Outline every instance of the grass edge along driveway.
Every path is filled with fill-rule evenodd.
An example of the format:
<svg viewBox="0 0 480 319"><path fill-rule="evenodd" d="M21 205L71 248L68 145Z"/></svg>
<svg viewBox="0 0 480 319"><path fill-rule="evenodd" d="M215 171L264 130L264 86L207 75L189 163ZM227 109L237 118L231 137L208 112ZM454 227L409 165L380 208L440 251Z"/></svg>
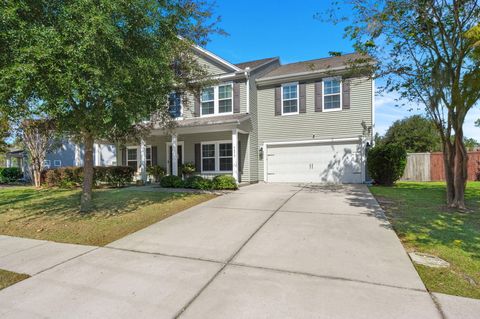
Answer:
<svg viewBox="0 0 480 319"><path fill-rule="evenodd" d="M447 209L445 202L445 183L435 182L399 182L393 187L371 186L370 190L379 202L400 239L408 252L417 251L435 255L447 261L452 265L448 268L431 268L415 264L416 269L429 291L480 299L480 182L468 182L466 193L466 204L469 209L466 213Z"/></svg>
<svg viewBox="0 0 480 319"><path fill-rule="evenodd" d="M20 274L13 272L12 272L5 270L0 269L0 290L1 290L7 287L25 279L29 278L31 276L24 274Z"/></svg>
<svg viewBox="0 0 480 319"><path fill-rule="evenodd" d="M171 193L156 191L142 191L141 188L101 189L94 190L93 197L94 210L90 213L83 215L78 212L80 195L80 190L56 189L46 189L36 190L31 187L8 187L0 190L0 234L5 235L47 240L59 242L99 246L103 246L109 243L191 207L216 197L212 194L199 194Z"/></svg>

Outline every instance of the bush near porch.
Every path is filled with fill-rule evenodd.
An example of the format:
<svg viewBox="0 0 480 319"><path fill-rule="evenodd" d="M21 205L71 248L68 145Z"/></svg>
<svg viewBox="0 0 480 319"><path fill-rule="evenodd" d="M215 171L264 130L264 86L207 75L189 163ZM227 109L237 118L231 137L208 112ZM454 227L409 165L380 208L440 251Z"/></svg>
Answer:
<svg viewBox="0 0 480 319"><path fill-rule="evenodd" d="M6 184L15 182L22 178L22 172L20 168L16 167L5 167L7 168L0 167L0 184Z"/></svg>
<svg viewBox="0 0 480 319"><path fill-rule="evenodd" d="M83 180L83 167L63 167L61 168L49 169L42 172L42 183L48 187L62 187L64 188L80 186ZM105 184L111 187L122 187L127 185L132 182L135 171L135 169L127 166L119 166L103 167L99 166L94 168L94 184Z"/></svg>
<svg viewBox="0 0 480 319"><path fill-rule="evenodd" d="M161 187L168 188L185 188L205 190L236 190L238 186L233 176L227 175L220 175L216 176L212 179L208 179L197 175L191 176L184 180L178 176L170 175L162 178L160 182Z"/></svg>

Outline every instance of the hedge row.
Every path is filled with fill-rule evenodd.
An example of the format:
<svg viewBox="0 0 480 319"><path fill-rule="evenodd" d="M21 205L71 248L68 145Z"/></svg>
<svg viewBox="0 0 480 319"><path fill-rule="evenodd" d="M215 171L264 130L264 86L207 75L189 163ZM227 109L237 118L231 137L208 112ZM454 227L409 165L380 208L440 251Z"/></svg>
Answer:
<svg viewBox="0 0 480 319"><path fill-rule="evenodd" d="M183 180L180 177L171 175L161 178L160 185L165 188L186 188L206 190L234 190L238 188L237 184L235 180L232 176L228 175L221 175L217 176L212 179L207 179L200 176L195 175Z"/></svg>
<svg viewBox="0 0 480 319"><path fill-rule="evenodd" d="M5 168L0 167L0 184L3 184L12 183L22 178L23 175L21 169L17 167L13 167Z"/></svg>
<svg viewBox="0 0 480 319"><path fill-rule="evenodd" d="M83 167L60 167L62 168L49 169L42 172L42 182L49 187L73 187L81 185L83 181ZM122 187L132 182L135 171L135 169L127 166L122 166L102 167L94 167L94 184L106 184L112 187Z"/></svg>

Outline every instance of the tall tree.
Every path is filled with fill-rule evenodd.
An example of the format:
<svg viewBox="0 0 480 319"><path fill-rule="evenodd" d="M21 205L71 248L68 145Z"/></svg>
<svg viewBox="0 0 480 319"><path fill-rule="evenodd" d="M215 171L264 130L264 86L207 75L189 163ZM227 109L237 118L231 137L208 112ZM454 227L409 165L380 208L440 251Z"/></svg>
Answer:
<svg viewBox="0 0 480 319"><path fill-rule="evenodd" d="M395 143L403 146L407 152L429 152L441 150L441 140L435 125L431 120L419 115L414 115L403 119L395 121L388 129L383 139L383 143Z"/></svg>
<svg viewBox="0 0 480 319"><path fill-rule="evenodd" d="M39 188L41 185L41 171L42 171L47 152L54 150L58 145L57 140L55 137L56 133L55 124L52 120L44 119L39 119L35 120L26 120L21 123L20 128L20 137L23 144L28 152L31 170L35 187Z"/></svg>
<svg viewBox="0 0 480 319"><path fill-rule="evenodd" d="M406 0L344 0L352 13L349 25L346 29L346 35L355 42L356 49L373 57L377 62L375 69L377 75L385 78L386 91L398 91L403 99L424 105L428 116L433 120L442 140L447 187L447 200L449 207L465 209L464 197L467 175L467 153L464 143L463 125L465 117L480 98L480 60L475 58L478 51L480 12L479 0L420 0L416 1Z"/></svg>
<svg viewBox="0 0 480 319"><path fill-rule="evenodd" d="M38 112L55 120L60 131L82 142L85 148L84 159L84 177L81 200L81 212L90 210L92 197L93 175L93 146L96 139L117 139L146 132L150 127L140 123L154 115L160 119L166 119L168 94L173 91L198 93L207 74L205 69L197 61L191 50L191 44L205 44L209 34L215 30L215 22L210 11L211 5L205 1L187 0L100 0L43 1L14 0L3 3L0 12L0 44L6 48L0 48L0 100L9 113L25 117Z"/></svg>

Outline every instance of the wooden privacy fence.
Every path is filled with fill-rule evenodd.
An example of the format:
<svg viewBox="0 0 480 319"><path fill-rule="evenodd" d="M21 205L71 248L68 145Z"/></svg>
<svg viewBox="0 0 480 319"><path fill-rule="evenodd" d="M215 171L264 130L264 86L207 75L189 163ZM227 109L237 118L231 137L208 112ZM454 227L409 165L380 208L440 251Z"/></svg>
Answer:
<svg viewBox="0 0 480 319"><path fill-rule="evenodd" d="M407 163L404 174L401 180L410 181L444 181L445 179L443 157L443 153L439 152L433 153L409 153L407 156ZM468 152L468 180L474 181L479 179L480 169L480 154L479 150L474 152Z"/></svg>

